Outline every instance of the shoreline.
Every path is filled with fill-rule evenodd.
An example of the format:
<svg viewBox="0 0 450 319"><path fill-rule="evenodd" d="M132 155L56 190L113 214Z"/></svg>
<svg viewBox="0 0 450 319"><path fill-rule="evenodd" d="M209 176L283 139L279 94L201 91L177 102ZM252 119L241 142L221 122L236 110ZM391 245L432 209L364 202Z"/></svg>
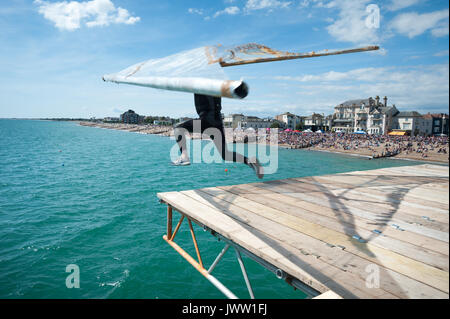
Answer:
<svg viewBox="0 0 450 319"><path fill-rule="evenodd" d="M80 122L77 123L81 126L94 127L98 128L119 130L142 134L147 134L170 137L173 136L173 127L148 125L127 124L119 123L106 123ZM390 159L421 162L427 163L449 165L448 156L445 160L425 158L417 156L409 156L406 154L399 154L394 156L388 157L373 158L373 156L353 151L349 152L327 149L319 149L313 146L312 147L298 148L291 148L291 146L287 144L276 144L277 147L286 149L297 150L305 150L322 152L366 158L372 160L381 159ZM198 135L191 138L196 139L200 138ZM276 146L271 144L264 144L270 146ZM264 143L256 143L260 145ZM253 142L248 144L254 144Z"/></svg>

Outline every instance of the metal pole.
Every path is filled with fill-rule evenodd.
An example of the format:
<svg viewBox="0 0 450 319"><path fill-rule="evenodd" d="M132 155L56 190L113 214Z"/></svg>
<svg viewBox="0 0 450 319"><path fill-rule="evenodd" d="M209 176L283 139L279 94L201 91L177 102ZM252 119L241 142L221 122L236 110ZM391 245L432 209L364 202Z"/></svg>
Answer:
<svg viewBox="0 0 450 319"><path fill-rule="evenodd" d="M227 244L222 250L216 258L215 260L208 270L209 275L214 269L218 263L224 255L230 246L230 244Z"/></svg>
<svg viewBox="0 0 450 319"><path fill-rule="evenodd" d="M170 238L172 237L172 208L169 204L167 207L167 237Z"/></svg>
<svg viewBox="0 0 450 319"><path fill-rule="evenodd" d="M251 285L249 280L247 274L245 267L238 249L235 248L236 255L242 271L245 281L247 287L250 295L251 299L255 299Z"/></svg>
<svg viewBox="0 0 450 319"><path fill-rule="evenodd" d="M201 265L179 246L165 235L164 234L163 239L171 246L184 258L197 270L217 288L227 297L231 299L238 299L238 297L232 293L232 292L213 276L208 273Z"/></svg>
<svg viewBox="0 0 450 319"><path fill-rule="evenodd" d="M298 53L291 55L287 55L275 57L265 58L258 58L251 60L245 60L233 62L222 62L224 61L219 62L222 67L226 67L240 65L258 63L278 61L287 60L307 58L326 56L344 54L360 52L378 50L380 46L366 46L368 47L354 48L356 49L337 50L323 51L316 53L317 52L303 53Z"/></svg>

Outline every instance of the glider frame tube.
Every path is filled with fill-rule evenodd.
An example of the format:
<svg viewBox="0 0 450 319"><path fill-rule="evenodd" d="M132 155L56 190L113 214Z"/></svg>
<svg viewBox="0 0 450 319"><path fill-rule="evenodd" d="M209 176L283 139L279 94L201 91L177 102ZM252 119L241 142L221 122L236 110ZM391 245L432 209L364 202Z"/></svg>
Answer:
<svg viewBox="0 0 450 319"><path fill-rule="evenodd" d="M116 83L120 83L166 90L187 92L214 96L218 96L230 98L241 99L245 98L248 94L249 89L247 84L243 81L224 80L193 77L135 77L115 76L105 75L102 80Z"/></svg>

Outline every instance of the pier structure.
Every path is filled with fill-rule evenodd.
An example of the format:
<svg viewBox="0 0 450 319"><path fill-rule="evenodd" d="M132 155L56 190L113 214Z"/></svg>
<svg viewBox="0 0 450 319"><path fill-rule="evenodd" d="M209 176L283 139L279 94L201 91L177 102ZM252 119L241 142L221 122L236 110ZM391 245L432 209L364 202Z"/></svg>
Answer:
<svg viewBox="0 0 450 319"><path fill-rule="evenodd" d="M223 285L212 273L226 251L234 251L241 268L250 299L256 297L241 256L246 255L274 273L276 277L301 290L312 298L449 298L449 166L424 164L310 177L293 178L246 184L212 187L192 190L158 193L159 200L167 205L167 232L162 238L206 278L229 298L237 298L230 288ZM224 246L210 266L205 265L201 256L201 243L197 243L193 223L217 237ZM176 235L185 219L189 227L196 252L196 258L191 256L175 242ZM173 216L176 211L182 216L173 230Z"/></svg>

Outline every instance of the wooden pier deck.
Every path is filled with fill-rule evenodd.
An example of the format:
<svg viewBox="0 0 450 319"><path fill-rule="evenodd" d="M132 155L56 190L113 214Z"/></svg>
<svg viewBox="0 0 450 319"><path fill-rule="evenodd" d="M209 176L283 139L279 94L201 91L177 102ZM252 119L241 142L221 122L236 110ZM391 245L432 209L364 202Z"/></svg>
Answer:
<svg viewBox="0 0 450 319"><path fill-rule="evenodd" d="M177 192L158 193L158 197L170 207L170 229L165 239L170 240L172 231L171 220L172 208L194 222L216 233L287 274L289 278L297 279L319 293L334 293L343 298L449 298L449 166L425 165L397 167L312 177L296 178L247 184L207 188Z"/></svg>

